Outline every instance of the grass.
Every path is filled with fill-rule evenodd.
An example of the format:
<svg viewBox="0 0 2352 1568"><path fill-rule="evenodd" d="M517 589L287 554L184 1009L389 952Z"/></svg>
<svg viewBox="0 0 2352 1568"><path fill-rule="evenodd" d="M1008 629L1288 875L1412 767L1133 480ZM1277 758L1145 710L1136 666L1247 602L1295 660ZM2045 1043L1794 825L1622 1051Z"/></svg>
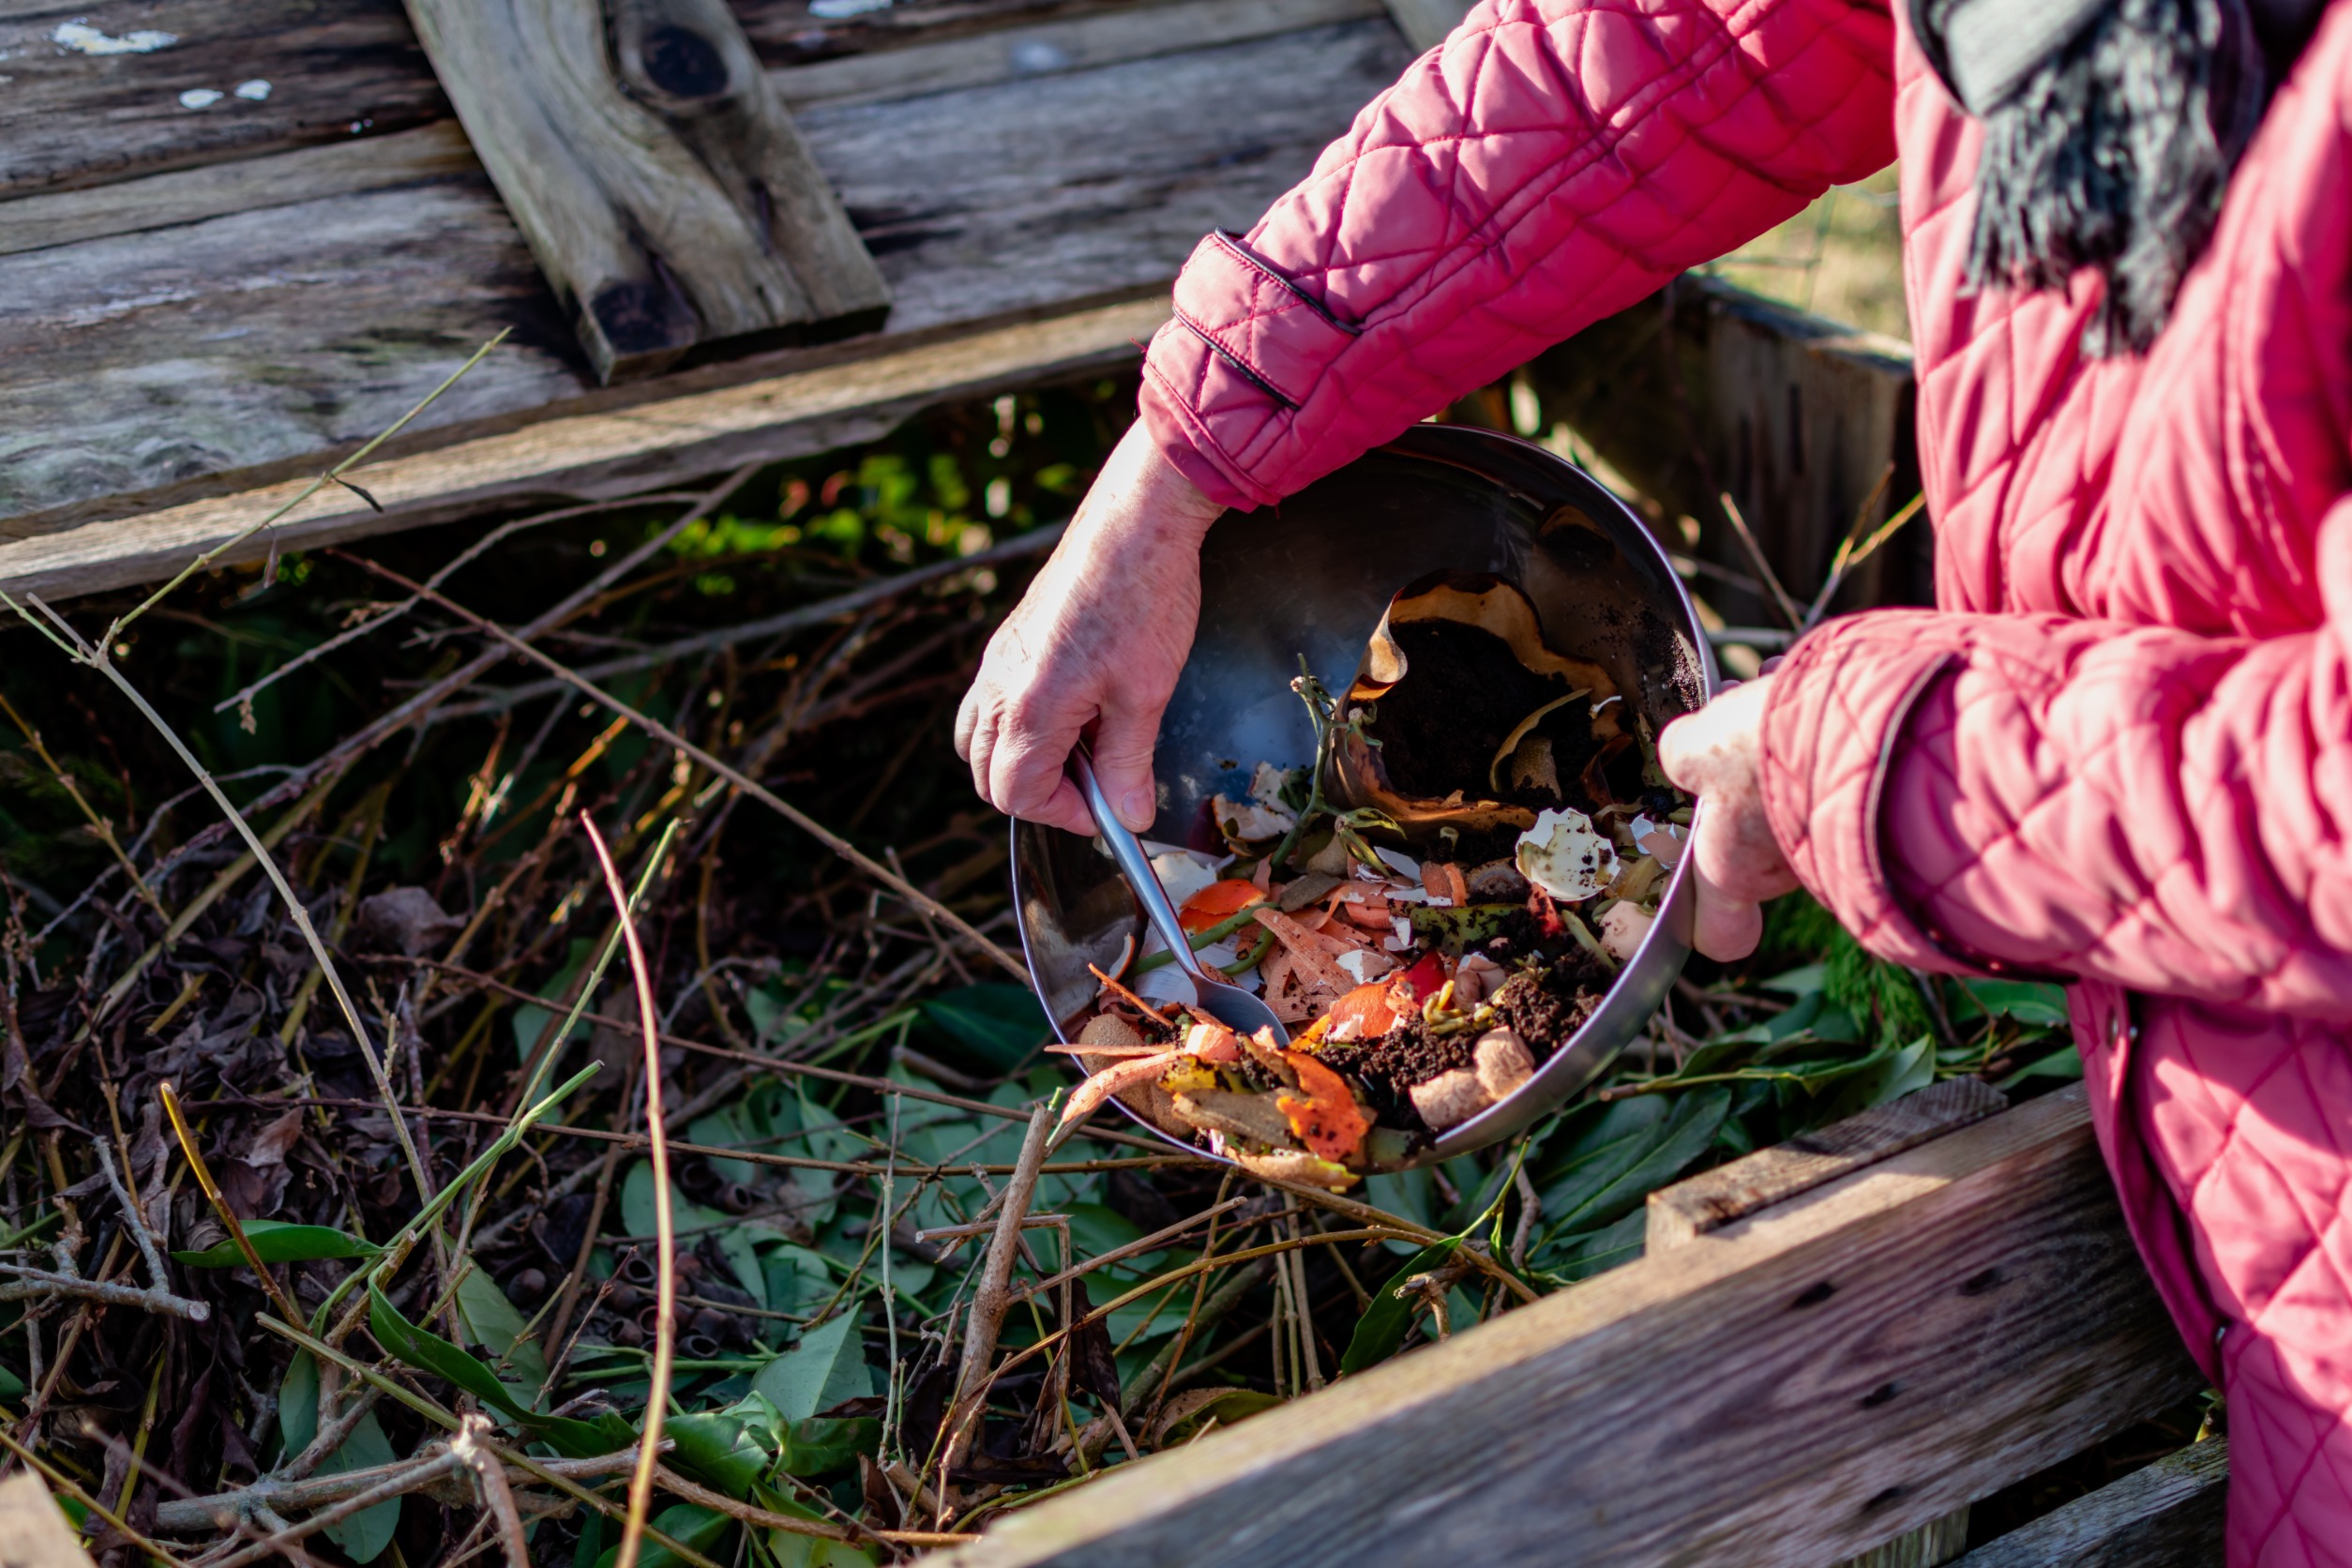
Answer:
<svg viewBox="0 0 2352 1568"><path fill-rule="evenodd" d="M1601 1090L1515 1142L1327 1199L1259 1185L1100 1117L1049 1156L1027 1129L1069 1083L1034 1003L991 959L1011 940L1003 823L972 800L947 724L981 647L1133 409L1133 384L1110 380L934 412L870 447L737 475L680 495L410 534L193 579L102 643L117 686L18 626L0 680L0 874L5 880L0 1255L51 1274L146 1289L134 1207L172 1254L170 1293L207 1308L202 1322L47 1284L0 1310L0 1433L38 1460L108 1561L213 1562L294 1545L320 1563L612 1563L642 1525L644 1563L844 1564L899 1557L1636 1257L1645 1194L1680 1176L1955 1072L2057 1082L2072 1058L2047 988L1950 986L1871 961L1804 899L1775 906L1765 951L1736 970L1700 964ZM667 1449L631 1501L641 1427L668 1341ZM246 819L249 842L231 833L177 747ZM64 607L86 637L135 597ZM303 927L347 979L344 1010ZM168 1081L188 1122L185 1145L163 1112ZM648 1138L647 1100L665 1108L666 1152Z"/></svg>

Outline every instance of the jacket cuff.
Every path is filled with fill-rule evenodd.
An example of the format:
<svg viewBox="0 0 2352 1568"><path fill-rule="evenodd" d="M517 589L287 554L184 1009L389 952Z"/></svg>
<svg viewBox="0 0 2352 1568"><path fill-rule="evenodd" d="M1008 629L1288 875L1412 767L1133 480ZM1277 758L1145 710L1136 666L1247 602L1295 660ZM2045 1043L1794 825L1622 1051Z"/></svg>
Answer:
<svg viewBox="0 0 2352 1568"><path fill-rule="evenodd" d="M1280 442L1296 412L1359 332L1235 234L1218 230L1201 239L1174 285L1172 320L1155 335L1145 363L1144 417L1162 452L1207 493L1230 505L1264 505L1282 494L1255 478L1252 470Z"/></svg>
<svg viewBox="0 0 2352 1568"><path fill-rule="evenodd" d="M1895 746L1910 715L1962 653L1949 637L1939 637L1934 612L1888 611L1841 618L1801 639L1777 670L1763 721L1761 783L1767 815L1778 843L1799 880L1871 953L1892 961L1939 971L1976 969L1937 941L1905 907L1888 872L1881 816Z"/></svg>

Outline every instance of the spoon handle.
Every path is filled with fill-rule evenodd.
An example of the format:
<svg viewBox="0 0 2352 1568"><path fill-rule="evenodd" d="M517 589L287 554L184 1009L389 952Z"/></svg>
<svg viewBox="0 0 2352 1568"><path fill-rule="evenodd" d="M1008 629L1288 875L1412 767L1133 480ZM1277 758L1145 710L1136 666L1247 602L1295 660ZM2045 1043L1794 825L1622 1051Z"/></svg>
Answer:
<svg viewBox="0 0 2352 1568"><path fill-rule="evenodd" d="M1182 927L1177 910L1168 897L1139 839L1118 820L1103 792L1086 753L1081 747L1071 755L1071 772L1115 861L1142 905L1149 921L1169 949L1175 962L1197 981L1208 981Z"/></svg>

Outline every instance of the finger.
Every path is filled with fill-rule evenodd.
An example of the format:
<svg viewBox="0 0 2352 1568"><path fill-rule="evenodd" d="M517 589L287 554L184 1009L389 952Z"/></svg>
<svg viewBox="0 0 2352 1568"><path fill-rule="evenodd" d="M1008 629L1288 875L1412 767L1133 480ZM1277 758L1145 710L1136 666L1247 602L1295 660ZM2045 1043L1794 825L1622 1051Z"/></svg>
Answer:
<svg viewBox="0 0 2352 1568"><path fill-rule="evenodd" d="M960 701L954 726L954 746L957 756L969 764L972 760L972 741L980 720L984 703L982 678L976 677Z"/></svg>
<svg viewBox="0 0 2352 1568"><path fill-rule="evenodd" d="M973 790L981 798L993 804L990 794L991 777L990 768L997 744L1002 708L990 698L979 698L974 706L974 717L966 756L972 774Z"/></svg>
<svg viewBox="0 0 2352 1568"><path fill-rule="evenodd" d="M1036 811L1023 814L1026 820L1089 837L1095 835L1095 824L1080 792L1075 783L1065 777L1053 793Z"/></svg>
<svg viewBox="0 0 2352 1568"><path fill-rule="evenodd" d="M1079 722L1042 723L1033 717L1024 721L1017 712L1003 714L989 758L986 798L1006 814L1040 822L1056 795L1070 787L1066 777L1068 759L1078 739Z"/></svg>
<svg viewBox="0 0 2352 1568"><path fill-rule="evenodd" d="M1131 701L1108 706L1098 722L1091 752L1098 783L1119 818L1131 831L1139 834L1149 830L1158 814L1152 767L1161 709L1155 706L1145 712Z"/></svg>
<svg viewBox="0 0 2352 1568"><path fill-rule="evenodd" d="M1722 962L1744 958L1756 950L1762 933L1762 912L1759 905L1726 895L1701 868L1695 867L1695 888L1696 902L1694 924L1693 946L1703 956Z"/></svg>
<svg viewBox="0 0 2352 1568"><path fill-rule="evenodd" d="M1711 777L1707 763L1711 748L1705 709L1676 717L1660 731L1657 742L1657 756L1660 768L1674 786L1691 793L1701 793Z"/></svg>

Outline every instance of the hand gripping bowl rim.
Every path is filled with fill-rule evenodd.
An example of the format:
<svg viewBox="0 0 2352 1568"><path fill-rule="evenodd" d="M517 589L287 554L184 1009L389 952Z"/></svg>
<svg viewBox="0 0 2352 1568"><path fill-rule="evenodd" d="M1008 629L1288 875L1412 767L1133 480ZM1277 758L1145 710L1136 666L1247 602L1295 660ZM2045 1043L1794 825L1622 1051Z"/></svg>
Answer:
<svg viewBox="0 0 2352 1568"><path fill-rule="evenodd" d="M1693 855L1685 852L1672 870L1651 927L1589 1017L1567 1040L1558 1045L1528 1081L1507 1097L1439 1136L1396 1170L1429 1165L1507 1139L1565 1105L1601 1075L1663 1003L1688 957L1695 898ZM1666 550L1618 496L1583 470L1541 445L1501 433L1469 427L1416 426L1375 452L1465 470L1529 505L1538 505L1490 471L1504 460L1531 462L1551 472L1595 508L1612 514L1618 546L1642 550L1669 592L1681 632L1695 656L1703 701L1723 689L1714 654L1689 594ZM1014 912L1028 975L1057 1043L1074 1044L1050 1004L1030 924L1022 877L1021 835L1057 831L1013 820L1008 825ZM1169 1134L1115 1095L1110 1102L1153 1138L1196 1158L1239 1164ZM1080 1081L1090 1076L1072 1059Z"/></svg>

